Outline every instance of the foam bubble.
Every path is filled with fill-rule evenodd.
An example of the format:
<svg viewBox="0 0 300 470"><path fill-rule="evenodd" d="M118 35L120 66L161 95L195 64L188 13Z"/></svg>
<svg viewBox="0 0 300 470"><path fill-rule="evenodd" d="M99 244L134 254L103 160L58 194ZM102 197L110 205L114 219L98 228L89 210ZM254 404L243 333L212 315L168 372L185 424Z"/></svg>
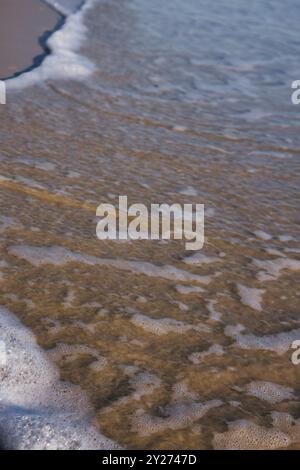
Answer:
<svg viewBox="0 0 300 470"><path fill-rule="evenodd" d="M300 442L300 419L295 419L287 413L283 413L275 411L271 413L272 421L272 427L268 428L256 425L255 423L245 420L239 420L228 424L228 431L214 434L213 445L215 449L222 450L258 450L277 449L287 447L294 443Z"/></svg>
<svg viewBox="0 0 300 470"><path fill-rule="evenodd" d="M150 395L158 388L161 386L161 381L156 375L146 372L142 372L135 375L130 381L130 385L134 388L134 392L131 397L135 400L140 400L142 397Z"/></svg>
<svg viewBox="0 0 300 470"><path fill-rule="evenodd" d="M272 237L270 234L269 234L261 230L257 230L253 232L256 237L262 240L267 241L273 238Z"/></svg>
<svg viewBox="0 0 300 470"><path fill-rule="evenodd" d="M66 178L77 179L81 177L81 174L79 172L75 171L71 171L73 170L69 171L68 172L66 176L68 177Z"/></svg>
<svg viewBox="0 0 300 470"><path fill-rule="evenodd" d="M45 190L47 190L46 186L45 186L30 178L17 175L16 180L22 183L31 188Z"/></svg>
<svg viewBox="0 0 300 470"><path fill-rule="evenodd" d="M190 425L205 415L212 409L220 406L224 403L219 400L213 400L203 403L191 401L187 402L179 403L172 405L167 405L163 410L165 417L161 417L150 415L141 410L141 413L137 413L133 420L134 428L143 436L152 435L150 434L161 432L168 430L176 430Z"/></svg>
<svg viewBox="0 0 300 470"><path fill-rule="evenodd" d="M203 361L201 360L207 356L214 355L215 355L219 356L224 354L224 350L222 346L217 344L213 345L212 345L205 351L192 353L188 358L192 363L197 364L199 364Z"/></svg>
<svg viewBox="0 0 300 470"><path fill-rule="evenodd" d="M191 330L209 332L210 330L207 326L203 325L195 325L189 324L170 318L161 318L157 319L153 318L140 314L135 314L131 319L135 325L140 327L147 331L157 335L163 335L171 333L179 333L181 334Z"/></svg>
<svg viewBox="0 0 300 470"><path fill-rule="evenodd" d="M209 300L207 304L207 308L209 312L209 316L210 320L215 321L220 321L221 317L221 313L216 310L215 307L215 305L219 302L216 300L213 299Z"/></svg>
<svg viewBox="0 0 300 470"><path fill-rule="evenodd" d="M294 238L292 236L288 235L281 235L277 237L279 238L278 239L282 242L286 242L294 240Z"/></svg>
<svg viewBox="0 0 300 470"><path fill-rule="evenodd" d="M275 256L285 257L285 255L283 253L276 249L272 248L266 248L265 251L269 254Z"/></svg>
<svg viewBox="0 0 300 470"><path fill-rule="evenodd" d="M290 415L288 413L284 413L273 411L271 415L273 422L273 426L280 429L283 432L287 433L292 441L293 442L299 442L300 440L300 417L299 419L295 419Z"/></svg>
<svg viewBox="0 0 300 470"><path fill-rule="evenodd" d="M241 299L241 302L245 305L250 307L255 310L260 311L262 310L261 301L262 303L262 297L265 290L261 289L252 288L245 286L241 284L237 284L238 293Z"/></svg>
<svg viewBox="0 0 300 470"><path fill-rule="evenodd" d="M274 260L262 260L254 259L254 265L262 269L262 271L258 273L257 278L261 281L268 281L277 279L281 275L283 270L287 269L293 271L300 270L300 261L298 260L287 258L278 258Z"/></svg>
<svg viewBox="0 0 300 470"><path fill-rule="evenodd" d="M68 290L67 295L66 295L64 300L62 304L64 307L65 308L69 308L73 307L76 300L76 294L75 290L69 289Z"/></svg>
<svg viewBox="0 0 300 470"><path fill-rule="evenodd" d="M71 361L75 360L78 356L83 355L87 355L92 357L93 361L89 367L95 370L103 369L107 365L107 361L105 357L103 357L99 354L97 350L88 346L78 344L74 345L70 345L62 343L59 343L52 349L48 352L48 355L54 363L62 359L66 361Z"/></svg>
<svg viewBox="0 0 300 470"><path fill-rule="evenodd" d="M0 368L0 433L2 444L5 448L14 449L110 449L118 447L115 443L101 435L90 423L92 411L84 394L77 387L60 381L58 371L48 361L43 351L39 348L33 335L14 317L5 308L0 308L0 324L1 340L5 345L7 359L5 367Z"/></svg>
<svg viewBox="0 0 300 470"><path fill-rule="evenodd" d="M182 303L184 302L176 301L175 300L171 302L176 305L177 305L180 310L184 312L188 311L189 309L189 308L186 304Z"/></svg>
<svg viewBox="0 0 300 470"><path fill-rule="evenodd" d="M240 334L244 329L243 325L238 325L234 326L230 325L225 328L225 335L229 336L236 339L236 346L246 349L268 350L276 353L282 355L291 348L292 342L300 338L300 329L297 329L270 335L257 336L252 334Z"/></svg>
<svg viewBox="0 0 300 470"><path fill-rule="evenodd" d="M296 247L292 248L284 248L284 251L287 253L298 253L296 254L300 253L300 249L299 248L295 248Z"/></svg>
<svg viewBox="0 0 300 470"><path fill-rule="evenodd" d="M176 289L180 294L187 295L193 293L199 293L199 294L204 292L204 289L200 288L202 287L194 286L176 285Z"/></svg>
<svg viewBox="0 0 300 470"><path fill-rule="evenodd" d="M287 434L275 429L270 429L256 425L255 423L245 420L239 420L228 424L228 431L224 433L214 433L213 446L215 450L252 450L273 449L277 449L281 447L286 447L291 444L291 440Z"/></svg>
<svg viewBox="0 0 300 470"><path fill-rule="evenodd" d="M171 399L172 403L179 403L191 401L194 401L198 399L198 394L195 393L190 391L186 382L185 381L181 381L174 384L172 388L172 394Z"/></svg>
<svg viewBox="0 0 300 470"><path fill-rule="evenodd" d="M296 398L293 389L272 382L264 381L254 381L250 383L245 387L247 394L254 396L262 400L272 403L276 403L280 402L284 400L291 400Z"/></svg>
<svg viewBox="0 0 300 470"><path fill-rule="evenodd" d="M55 170L56 166L55 164L49 161L35 158L29 158L24 156L23 155L18 162L22 164L36 168L40 170L47 171L47 172Z"/></svg>
<svg viewBox="0 0 300 470"><path fill-rule="evenodd" d="M185 258L184 261L186 264L193 265L198 265L215 263L221 261L216 257L210 257L203 254L199 252L198 252L193 255Z"/></svg>
<svg viewBox="0 0 300 470"><path fill-rule="evenodd" d="M184 188L179 191L180 194L193 197L198 195L198 194L196 190L196 189L190 186L189 186L185 188Z"/></svg>

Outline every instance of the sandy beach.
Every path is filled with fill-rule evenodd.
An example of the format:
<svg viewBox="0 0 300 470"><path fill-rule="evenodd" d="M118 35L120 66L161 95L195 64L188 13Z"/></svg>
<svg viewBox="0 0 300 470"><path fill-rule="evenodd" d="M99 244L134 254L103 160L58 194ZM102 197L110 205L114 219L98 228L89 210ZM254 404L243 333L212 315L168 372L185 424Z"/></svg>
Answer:
<svg viewBox="0 0 300 470"><path fill-rule="evenodd" d="M50 32L58 26L62 18L56 11L39 0L2 0L0 4L0 38L1 50L0 73L0 79L8 78L20 72L40 63L45 53L45 41Z"/></svg>

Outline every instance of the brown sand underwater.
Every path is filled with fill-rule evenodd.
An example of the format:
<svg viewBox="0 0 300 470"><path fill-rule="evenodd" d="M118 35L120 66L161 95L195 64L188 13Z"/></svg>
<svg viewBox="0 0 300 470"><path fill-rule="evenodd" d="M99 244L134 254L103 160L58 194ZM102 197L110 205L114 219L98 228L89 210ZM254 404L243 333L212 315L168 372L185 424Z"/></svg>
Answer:
<svg viewBox="0 0 300 470"><path fill-rule="evenodd" d="M0 107L1 275L0 302L34 332L40 345L59 368L62 379L82 386L94 407L93 420L103 434L123 446L136 449L300 448L300 367L291 362L293 340L300 340L299 289L300 254L299 249L299 129L290 115L290 105L266 99L268 118L250 115L248 110L259 102L225 83L234 73L258 82L268 70L257 64L249 71L237 72L237 63L226 64L213 70L212 61L204 64L199 37L189 51L183 19L201 34L202 17L195 2L189 1L186 17L173 13L175 26L158 28L154 20L164 14L155 3L144 7L144 2L113 1L97 3L84 17L90 39L83 43L80 53L96 64L96 71L84 81L47 79L39 84L11 92L7 105ZM130 203L205 203L205 245L198 256L185 250L184 241L99 241L96 237L96 208L102 201L117 204L119 195L127 195ZM211 76L220 95L213 95L201 86Z"/></svg>

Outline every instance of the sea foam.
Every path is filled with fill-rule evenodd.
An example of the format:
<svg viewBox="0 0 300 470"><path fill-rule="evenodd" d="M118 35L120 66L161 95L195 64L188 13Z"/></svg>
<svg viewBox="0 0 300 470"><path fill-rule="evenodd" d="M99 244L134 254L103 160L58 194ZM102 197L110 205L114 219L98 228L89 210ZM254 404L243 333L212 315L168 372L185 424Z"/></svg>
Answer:
<svg viewBox="0 0 300 470"><path fill-rule="evenodd" d="M157 319L153 318L143 315L139 314L135 314L132 318L132 322L137 326L142 328L148 332L158 335L163 335L171 333L184 333L188 331L194 330L200 332L209 332L210 330L207 326L198 324L196 325L189 324L170 318L165 318L167 317Z"/></svg>
<svg viewBox="0 0 300 470"><path fill-rule="evenodd" d="M295 400L296 398L293 391L290 387L286 387L276 383L265 381L252 381L245 387L247 394L251 395L262 400L266 401L270 403L278 403L285 400Z"/></svg>
<svg viewBox="0 0 300 470"><path fill-rule="evenodd" d="M155 416L142 412L135 415L132 421L135 430L138 430L142 436L145 436L170 430L174 431L188 426L205 416L210 410L221 406L224 403L220 400L216 399L205 402L190 401L168 405L162 410L164 417Z"/></svg>
<svg viewBox="0 0 300 470"><path fill-rule="evenodd" d="M241 325L228 325L225 329L225 335L229 336L236 339L236 343L233 345L243 349L266 350L274 352L279 355L283 355L285 353L291 348L292 342L300 338L300 329L296 329L288 331L281 332L276 334L265 335L261 336L257 336L253 334L240 334L245 328Z"/></svg>
<svg viewBox="0 0 300 470"><path fill-rule="evenodd" d="M280 258L273 260L262 260L254 259L253 264L262 270L257 275L257 279L260 281L270 281L278 279L282 275L282 271L286 270L295 271L300 271L300 260L293 259L287 258Z"/></svg>
<svg viewBox="0 0 300 470"><path fill-rule="evenodd" d="M223 433L217 433L214 435L213 444L214 449L219 450L253 450L272 449L276 449L289 446L292 443L290 437L285 433L276 429L269 429L258 425L248 420L238 420L228 424L228 431Z"/></svg>
<svg viewBox="0 0 300 470"><path fill-rule="evenodd" d="M272 427L266 427L260 426L253 422L248 420L239 420L228 423L228 430L223 433L214 433L213 445L214 449L221 450L252 450L275 449L287 447L294 443L298 443L300 439L300 419L295 419L287 413L273 411L271 414L272 422Z"/></svg>
<svg viewBox="0 0 300 470"><path fill-rule="evenodd" d="M27 261L36 267L48 264L59 266L72 262L76 262L82 264L104 266L127 271L138 274L143 274L147 276L162 278L173 281L192 282L197 282L208 285L211 280L211 276L200 276L175 267L171 265L158 266L149 262L135 261L129 261L122 259L111 259L101 258L81 253L73 252L59 246L39 247L24 245L13 246L8 249L9 253Z"/></svg>
<svg viewBox="0 0 300 470"><path fill-rule="evenodd" d="M66 449L113 449L118 447L114 442L101 435L90 423L92 412L86 397L77 386L65 383L59 380L59 374L55 367L49 362L45 354L38 346L33 334L29 331L9 312L5 309L0 307L0 341L5 352L5 357L0 366L0 436L1 446L8 449L21 450Z"/></svg>
<svg viewBox="0 0 300 470"><path fill-rule="evenodd" d="M262 289L251 288L241 284L237 284L238 293L243 304L250 307L255 310L260 311L262 310L262 305L261 307L263 293L266 291Z"/></svg>

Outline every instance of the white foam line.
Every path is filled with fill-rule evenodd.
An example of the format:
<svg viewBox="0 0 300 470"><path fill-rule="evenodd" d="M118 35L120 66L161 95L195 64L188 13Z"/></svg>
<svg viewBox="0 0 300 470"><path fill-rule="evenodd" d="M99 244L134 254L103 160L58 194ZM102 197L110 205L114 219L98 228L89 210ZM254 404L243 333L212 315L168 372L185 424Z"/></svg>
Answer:
<svg viewBox="0 0 300 470"><path fill-rule="evenodd" d="M182 270L170 265L158 266L149 262L135 261L129 261L121 259L106 259L70 251L62 247L57 246L45 247L39 247L24 245L17 245L8 248L8 252L13 255L25 260L37 267L42 265L49 264L60 266L71 262L84 263L82 264L104 266L127 271L138 274L143 274L147 276L162 278L173 281L194 282L205 284L209 284L211 280L211 276L201 276Z"/></svg>
<svg viewBox="0 0 300 470"><path fill-rule="evenodd" d="M157 319L153 318L140 314L134 314L131 320L134 324L139 327L143 328L144 330L160 336L161 335L165 335L170 333L174 333L181 334L193 330L200 332L208 332L211 330L207 326L199 324L198 325L188 324L181 321L176 320L172 318L161 318Z"/></svg>
<svg viewBox="0 0 300 470"><path fill-rule="evenodd" d="M266 350L274 352L278 354L278 355L282 355L288 351L291 347L292 343L300 338L300 329L296 329L282 332L274 334L259 336L252 334L240 334L245 328L241 325L228 325L225 329L225 335L235 339L236 343L232 346L236 346L243 349L256 350Z"/></svg>
<svg viewBox="0 0 300 470"><path fill-rule="evenodd" d="M59 381L59 372L48 360L45 354L37 345L34 335L26 328L9 312L0 306L0 340L2 347L0 367L0 437L1 445L5 448L14 450L69 449L113 449L118 447L114 442L101 435L90 423L92 417L91 408L84 393L76 386Z"/></svg>
<svg viewBox="0 0 300 470"><path fill-rule="evenodd" d="M41 0L45 3L56 10L59 13L65 16L67 16L72 13L73 13L81 7L82 7L85 2L85 0Z"/></svg>
<svg viewBox="0 0 300 470"><path fill-rule="evenodd" d="M86 37L87 29L84 23L84 17L87 11L95 4L97 0L87 0L81 9L70 14L67 18L62 28L51 35L47 42L47 46L51 52L44 60L40 66L15 78L10 79L6 81L7 86L7 90L21 89L49 79L67 79L80 80L90 75L95 69L94 64L86 58L80 55L78 52ZM59 2L51 2L54 4L59 5Z"/></svg>

